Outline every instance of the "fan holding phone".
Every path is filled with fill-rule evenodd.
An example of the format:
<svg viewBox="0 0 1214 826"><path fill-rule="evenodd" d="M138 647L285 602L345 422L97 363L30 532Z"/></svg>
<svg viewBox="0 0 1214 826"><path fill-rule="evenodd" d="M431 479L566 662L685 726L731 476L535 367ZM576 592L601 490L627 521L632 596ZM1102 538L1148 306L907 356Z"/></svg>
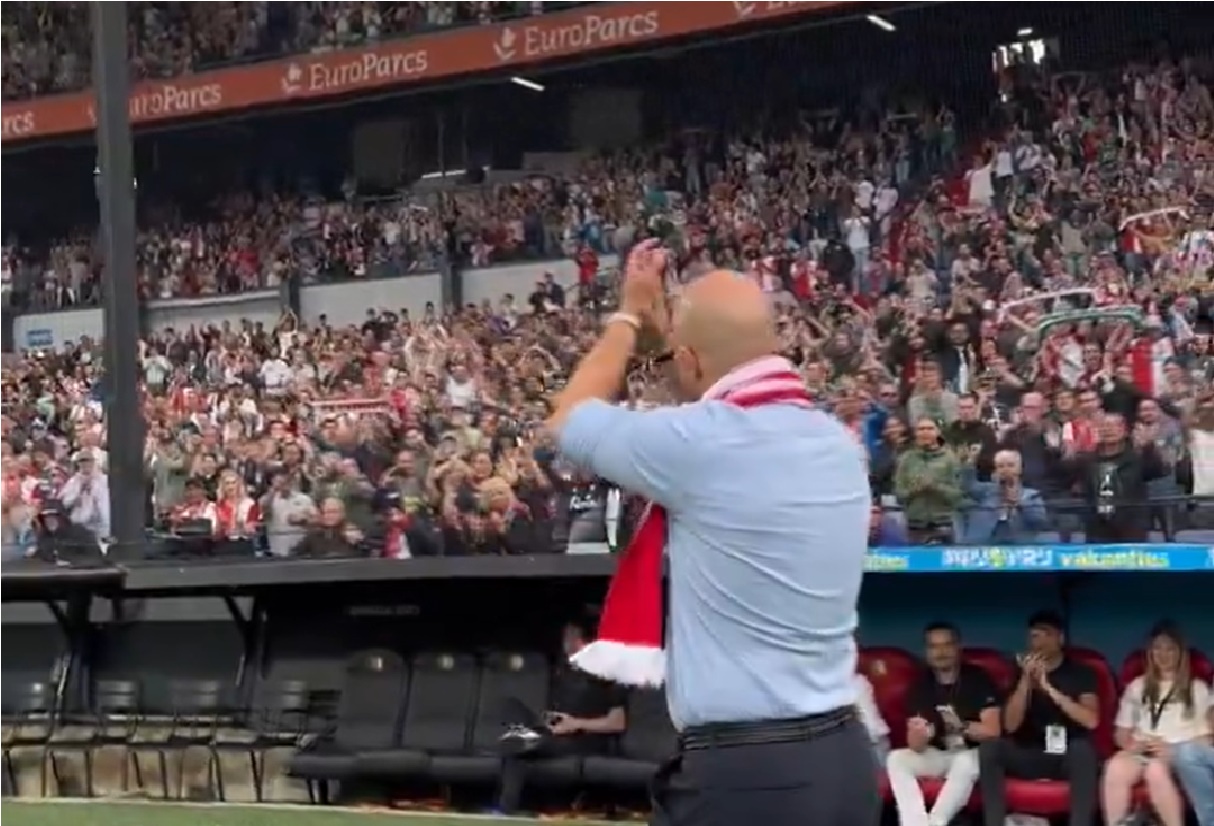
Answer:
<svg viewBox="0 0 1214 826"><path fill-rule="evenodd" d="M901 823L905 826L924 826L949 823L967 803L979 773L978 745L998 737L1000 732L1000 707L999 692L988 674L981 668L961 662L960 630L950 623L931 623L924 631L928 667L907 695L907 748L892 752L887 761L887 768ZM922 777L944 778L944 784L929 812L918 781Z"/></svg>

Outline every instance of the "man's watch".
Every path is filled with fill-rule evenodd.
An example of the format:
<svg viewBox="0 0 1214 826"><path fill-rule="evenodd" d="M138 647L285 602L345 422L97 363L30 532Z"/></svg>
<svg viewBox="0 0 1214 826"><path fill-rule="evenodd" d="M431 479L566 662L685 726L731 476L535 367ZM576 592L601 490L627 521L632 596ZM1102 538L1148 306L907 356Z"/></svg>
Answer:
<svg viewBox="0 0 1214 826"><path fill-rule="evenodd" d="M622 312L615 312L608 316L603 322L604 329L614 323L622 323L631 326L638 335L642 331L643 324L640 318L633 314Z"/></svg>

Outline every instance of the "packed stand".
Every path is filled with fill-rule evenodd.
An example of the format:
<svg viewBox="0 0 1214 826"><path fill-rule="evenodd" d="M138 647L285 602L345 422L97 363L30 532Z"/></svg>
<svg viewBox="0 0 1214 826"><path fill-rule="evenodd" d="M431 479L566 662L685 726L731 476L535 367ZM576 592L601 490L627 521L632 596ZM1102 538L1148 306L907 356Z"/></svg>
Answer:
<svg viewBox="0 0 1214 826"><path fill-rule="evenodd" d="M1082 525L1091 541L1136 541L1152 526L1171 539L1190 509L1165 504L1183 492L1210 496L1208 437L1214 419L1210 339L1211 215L1214 199L1209 134L1214 115L1207 81L1212 75L1208 59L1131 66L1110 75L1076 73L1048 76L1025 64L1005 77L1009 129L975 153L968 170L919 204L908 219L904 247L906 291L887 300L903 305L900 320L879 300L874 313L901 328L896 337L905 368L900 378L915 377L905 420L888 422L887 449L911 432L922 445L894 463L889 481L912 521L924 529L947 523L962 491L937 484L924 494L912 490L915 476L955 479L956 466L978 478L1005 478L997 466L1012 459L999 448L1015 450L1021 515L988 526L977 514L961 531L977 544L1007 533L1032 534L1042 528L1037 498L1052 512L1054 526L1065 538ZM930 447L927 419L932 419L946 443L962 448L955 461ZM1149 496L1157 504L1146 509L1104 508L1102 500L1143 501ZM935 363L916 363L920 353L935 349ZM985 496L1011 501L988 489Z"/></svg>
<svg viewBox="0 0 1214 826"><path fill-rule="evenodd" d="M171 78L232 64L262 61L286 55L356 47L388 39L442 28L481 24L568 7L572 3L504 2L358 2L313 2L286 4L263 2L180 3L129 3L130 66L133 80ZM87 2L34 2L10 5L3 10L3 100L8 101L84 89L91 84L91 28Z"/></svg>
<svg viewBox="0 0 1214 826"><path fill-rule="evenodd" d="M162 333L145 344L150 523L165 540L155 552L408 555L564 551L589 519L609 545L622 543L635 505L628 497L563 466L538 426L577 359L595 338L596 311L610 300L610 277L600 278L598 255L653 234L675 251L670 289L712 265L734 267L758 279L777 301L783 343L817 397L849 425L868 451L874 494L873 544L1030 544L1049 541L1130 542L1171 539L1207 526L1214 420L1210 298L1209 66L1190 62L1133 67L1111 75L1048 75L1028 63L1008 73L1002 132L967 157L949 110L895 111L863 128L836 117L804 122L778 140L688 138L648 151L592 158L577 180L532 182L488 196L464 193L455 214L481 227L456 228L460 246L475 257L486 247L551 249L579 256L583 288L570 295L552 281L498 304L420 319L372 308L361 330L287 320L276 330L230 327ZM60 509L105 539L101 415L95 342L65 352L26 358L6 373L5 451L15 454L4 501L27 544L33 512ZM200 248L229 275L203 279L213 291L255 282L281 236L276 220L298 221L303 211L244 203L243 244L271 252L244 257L205 239L175 257L162 242L164 272ZM313 249L349 249L368 222L338 220L323 210L313 215ZM648 358L628 382L628 404L666 404L659 359ZM475 198L487 198L518 217L487 232ZM82 506L71 481L84 471L95 503ZM526 222L558 203L569 222Z"/></svg>
<svg viewBox="0 0 1214 826"><path fill-rule="evenodd" d="M560 465L538 427L547 414L547 397L559 387L595 335L599 256L649 232L661 232L674 245L686 234L740 268L760 248L763 213L783 213L793 234L825 232L836 210L831 198L821 198L819 223L794 225L793 178L786 174L799 159L832 159L837 124L826 124L791 141L764 145L740 141L668 147L653 167L640 152L590 160L583 175L560 196L580 229L536 236L520 232L519 245L553 243L577 257L590 288L569 295L551 279L529 295L437 320L371 311L363 330L338 330L288 321L277 331L254 328L179 331L149 340L143 361L148 401L152 523L166 535L178 534L183 522L212 522L204 534L256 538L261 551L277 555L351 553L370 548L384 554L565 550L588 520L626 521L632 502ZM78 500L62 501L53 468L73 465L100 412L95 341L69 351L29 357L8 373L13 407L11 446L20 446L13 476L23 479L23 498L72 512ZM141 262L163 266L160 281L182 279L194 293L234 290L272 254L240 256L203 231L196 239L181 234L165 243L146 233L141 239ZM312 220L314 249L341 242L342 208L329 205L311 216L282 207L263 211L244 200L238 220L264 230L233 232L255 251L258 240L280 241L279 220ZM871 142L873 157L908 137L891 131L851 137L830 192L850 204L852 188L866 192L869 169L858 162ZM346 540L321 551L315 541L300 546L306 524L351 524ZM633 402L666 403L661 383L642 371L632 381ZM190 264L200 250L231 277L199 281ZM551 179L525 184L505 200L554 198ZM108 531L102 483L89 487L97 502L92 533L103 539ZM598 220L610 204L640 203L640 209L619 220ZM784 184L765 186L761 166L766 151ZM264 498L277 484L293 490L290 508ZM210 551L250 552L249 544L206 542ZM211 508L229 498L244 505L223 509L228 518L212 517ZM620 531L600 525L591 530L618 545ZM47 381L63 390L33 407ZM168 553L199 548L198 543L169 542ZM343 508L324 504L332 485ZM87 473L103 475L102 467L84 460ZM302 233L291 232L293 254Z"/></svg>

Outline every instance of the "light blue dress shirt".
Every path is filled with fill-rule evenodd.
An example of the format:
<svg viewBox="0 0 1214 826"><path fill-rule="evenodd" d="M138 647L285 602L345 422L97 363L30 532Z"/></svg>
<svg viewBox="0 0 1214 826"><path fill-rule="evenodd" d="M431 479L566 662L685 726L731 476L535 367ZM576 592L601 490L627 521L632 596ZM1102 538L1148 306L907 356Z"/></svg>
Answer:
<svg viewBox="0 0 1214 826"><path fill-rule="evenodd" d="M670 600L667 644L667 694L672 718L677 728L720 722L794 718L854 704L856 606L867 548L871 496L861 447L836 419L823 412L784 404L744 409L718 400L636 413L592 399L574 408L557 436L564 456L624 488L662 504L669 513Z"/></svg>

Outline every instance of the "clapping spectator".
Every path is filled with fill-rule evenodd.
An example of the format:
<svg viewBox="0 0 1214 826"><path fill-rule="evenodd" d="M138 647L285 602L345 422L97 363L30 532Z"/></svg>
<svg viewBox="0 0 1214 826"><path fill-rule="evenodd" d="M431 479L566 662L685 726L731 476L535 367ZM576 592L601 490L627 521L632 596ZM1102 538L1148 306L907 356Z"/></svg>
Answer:
<svg viewBox="0 0 1214 826"><path fill-rule="evenodd" d="M205 481L197 476L192 476L186 480L182 500L170 514L168 521L174 535L196 540L202 537L209 539L218 533L218 518L214 501L209 497Z"/></svg>
<svg viewBox="0 0 1214 826"><path fill-rule="evenodd" d="M249 542L260 527L261 521L261 513L257 502L247 494L244 482L237 473L230 470L222 472L219 480L218 493L215 506L216 516L216 540L234 543Z"/></svg>
<svg viewBox="0 0 1214 826"><path fill-rule="evenodd" d="M167 429L156 427L149 433L145 447L144 460L151 481L153 506L156 514L163 515L171 512L178 504L184 495L185 483L189 475L188 460L179 442Z"/></svg>
<svg viewBox="0 0 1214 826"><path fill-rule="evenodd" d="M362 552L363 533L355 524L347 520L343 500L337 497L322 498L319 504L319 516L316 523L293 549L291 555L298 558L317 559L361 556Z"/></svg>
<svg viewBox="0 0 1214 826"><path fill-rule="evenodd" d="M1021 475L1021 459L1014 451L1005 450L996 452L991 482L978 482L973 461L965 462L963 472L963 485L970 502L961 512L963 544L974 545L1002 544L1007 545L1030 544L1035 541L1038 533L1049 529L1050 522L1044 501L1038 491L1023 486Z"/></svg>
<svg viewBox="0 0 1214 826"><path fill-rule="evenodd" d="M875 495L884 496L895 496L895 477L897 466L904 452L911 448L914 443L909 434L909 429L905 421L897 415L891 415L886 419L881 435L880 441L871 448L869 459L869 472Z"/></svg>
<svg viewBox="0 0 1214 826"><path fill-rule="evenodd" d="M1129 503L1149 501L1148 482L1166 475L1168 471L1146 430L1138 427L1132 440L1127 432L1125 420L1119 413L1104 413L1098 434L1098 443L1094 450L1074 455L1066 461L1063 471L1076 485L1087 505L1085 516L1085 529L1088 542L1141 542L1146 540L1149 527L1150 513L1147 508L1133 506Z"/></svg>
<svg viewBox="0 0 1214 826"><path fill-rule="evenodd" d="M944 386L941 371L938 363L930 359L924 359L916 375L915 388L907 404L909 417L914 421L929 417L941 430L958 420L959 397Z"/></svg>
<svg viewBox="0 0 1214 826"><path fill-rule="evenodd" d="M9 503L5 501L3 507L3 523L0 527L2 534L3 557L5 561L23 558L32 554L36 548L37 538L37 526L31 509L22 502Z"/></svg>
<svg viewBox="0 0 1214 826"><path fill-rule="evenodd" d="M316 518L316 507L312 498L297 490L293 484L294 480L288 470L278 469L271 474L270 490L262 497L259 505L265 526L269 555L280 558L288 556L304 537L307 527Z"/></svg>
<svg viewBox="0 0 1214 826"><path fill-rule="evenodd" d="M944 429L946 444L956 451L963 463L967 463L973 468L977 481L984 481L990 477L999 440L993 429L981 419L982 409L981 397L970 393L964 393L958 397L958 418Z"/></svg>
<svg viewBox="0 0 1214 826"><path fill-rule="evenodd" d="M81 450L74 458L76 472L67 482L60 493L60 499L72 523L83 527L99 540L110 536L110 506L108 476L97 468L93 453Z"/></svg>
<svg viewBox="0 0 1214 826"><path fill-rule="evenodd" d="M503 477L494 477L483 482L480 487L480 511L485 515L487 531L496 537L502 554L521 554L531 552L537 547L533 533L533 520L529 508L517 499L510 481Z"/></svg>
<svg viewBox="0 0 1214 826"><path fill-rule="evenodd" d="M952 452L944 448L939 428L934 419L923 417L915 422L914 446L899 457L895 474L895 489L898 500L905 510L912 541L924 543L936 543L948 541L952 539L954 517L962 496L960 466Z"/></svg>

